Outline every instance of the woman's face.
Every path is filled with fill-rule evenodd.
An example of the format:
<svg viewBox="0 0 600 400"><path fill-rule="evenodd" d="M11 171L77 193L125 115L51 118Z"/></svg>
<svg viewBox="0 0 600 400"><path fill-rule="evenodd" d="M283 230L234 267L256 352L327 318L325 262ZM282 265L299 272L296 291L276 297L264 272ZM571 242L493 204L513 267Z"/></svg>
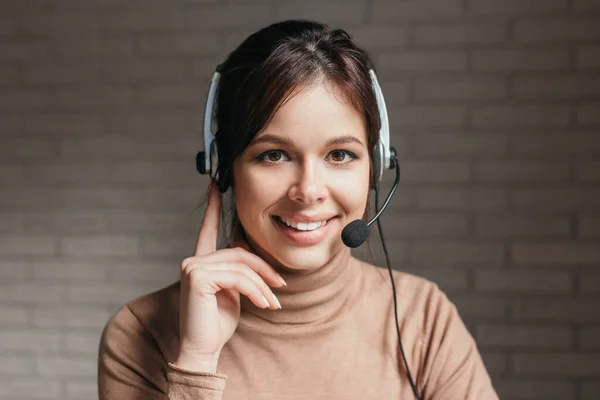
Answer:
<svg viewBox="0 0 600 400"><path fill-rule="evenodd" d="M241 155L235 160L233 168L234 193L238 215L250 243L263 258L287 268L304 270L318 268L327 262L344 247L340 234L346 224L363 216L368 199L370 166L366 129L362 115L345 102L343 95L332 85L320 83L302 89L281 107L272 120L254 139Z"/></svg>

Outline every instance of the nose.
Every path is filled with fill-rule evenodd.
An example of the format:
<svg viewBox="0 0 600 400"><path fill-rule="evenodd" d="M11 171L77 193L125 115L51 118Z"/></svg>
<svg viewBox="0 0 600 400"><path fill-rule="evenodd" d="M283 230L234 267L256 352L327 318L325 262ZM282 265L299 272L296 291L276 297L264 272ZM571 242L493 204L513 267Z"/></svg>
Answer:
<svg viewBox="0 0 600 400"><path fill-rule="evenodd" d="M296 181L291 186L288 192L288 196L291 200L308 204L313 204L321 202L327 197L327 190L324 177L326 171L319 170L319 160L306 160L298 169Z"/></svg>

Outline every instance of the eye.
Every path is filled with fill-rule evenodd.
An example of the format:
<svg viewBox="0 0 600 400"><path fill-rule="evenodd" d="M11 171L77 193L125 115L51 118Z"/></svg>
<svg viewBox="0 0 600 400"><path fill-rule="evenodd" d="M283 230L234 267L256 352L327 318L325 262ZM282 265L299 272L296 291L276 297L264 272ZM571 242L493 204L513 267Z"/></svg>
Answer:
<svg viewBox="0 0 600 400"><path fill-rule="evenodd" d="M277 150L271 150L262 153L256 158L259 160L268 163L272 164L276 164L287 160L287 156L285 155L283 151Z"/></svg>
<svg viewBox="0 0 600 400"><path fill-rule="evenodd" d="M348 163L352 161L357 158L356 155L351 152L344 150L334 150L328 154L330 156L332 161L343 164Z"/></svg>

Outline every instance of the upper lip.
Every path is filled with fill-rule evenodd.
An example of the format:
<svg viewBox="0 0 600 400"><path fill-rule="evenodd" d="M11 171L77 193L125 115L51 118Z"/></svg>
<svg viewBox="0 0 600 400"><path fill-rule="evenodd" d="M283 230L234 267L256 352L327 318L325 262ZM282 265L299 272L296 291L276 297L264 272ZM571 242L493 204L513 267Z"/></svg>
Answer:
<svg viewBox="0 0 600 400"><path fill-rule="evenodd" d="M336 214L326 213L307 215L308 214L290 213L284 213L282 214L278 214L275 216L281 217L287 220L290 220L298 222L302 222L306 223L315 222L326 221L336 216Z"/></svg>

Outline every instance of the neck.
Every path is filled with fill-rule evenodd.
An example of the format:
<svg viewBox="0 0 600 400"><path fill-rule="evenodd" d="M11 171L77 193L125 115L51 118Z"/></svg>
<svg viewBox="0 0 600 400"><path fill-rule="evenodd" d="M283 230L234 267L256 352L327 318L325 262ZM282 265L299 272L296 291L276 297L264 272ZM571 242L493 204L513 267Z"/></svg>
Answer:
<svg viewBox="0 0 600 400"><path fill-rule="evenodd" d="M257 318L271 322L278 323L300 324L317 323L328 320L342 312L356 290L360 280L360 273L359 262L351 256L351 252L349 248L344 247L325 264L318 268L310 270L295 270L288 268L276 268L286 281L288 285L280 288L271 288L280 301L283 308L278 310L262 309L253 304L245 295L241 297L242 312L250 319Z"/></svg>

